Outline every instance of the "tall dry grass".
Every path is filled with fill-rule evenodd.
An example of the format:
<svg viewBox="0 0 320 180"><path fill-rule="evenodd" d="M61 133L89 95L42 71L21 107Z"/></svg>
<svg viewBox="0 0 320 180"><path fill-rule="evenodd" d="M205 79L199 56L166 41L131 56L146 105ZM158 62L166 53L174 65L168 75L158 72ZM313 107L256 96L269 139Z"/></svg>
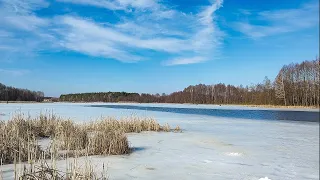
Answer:
<svg viewBox="0 0 320 180"><path fill-rule="evenodd" d="M163 129L162 128L157 121L152 118L142 118L134 116L130 116L130 117L123 118L119 120L115 119L116 118L109 117L103 118L97 121L91 122L90 123L86 125L88 129L88 130L95 131L108 131L116 129L125 133L139 133L143 131L160 131Z"/></svg>
<svg viewBox="0 0 320 180"><path fill-rule="evenodd" d="M2 121L0 123L0 159L3 164L11 163L16 162L22 162L29 161L32 159L38 159L44 151L40 147L37 142L37 136L35 136L30 123L19 116L15 116L12 120L6 122Z"/></svg>
<svg viewBox="0 0 320 180"><path fill-rule="evenodd" d="M126 134L134 132L137 133L144 131L172 131L176 132L181 131L179 126L173 131L167 123L163 127L155 120L151 118L141 118L133 116L118 120L110 117L91 122L84 124L83 123L79 124L67 119L63 119L53 114L46 113L34 118L18 114L8 121L0 121L0 159L3 164L7 164L21 162L26 162L36 161L40 159L46 159L58 154L58 156L53 159L65 158L64 154L70 157L89 155L112 155L127 154L131 152L131 149ZM51 141L50 146L45 149L40 147L38 143L38 138L47 138Z"/></svg>
<svg viewBox="0 0 320 180"><path fill-rule="evenodd" d="M79 158L77 157L70 160L65 159L66 166L64 170L57 165L56 157L51 158L51 162L43 158L38 161L39 162L34 163L20 164L20 166L15 164L14 176L13 174L14 180L53 180L51 179L58 180L108 180L107 172L103 162L102 168L102 172L98 173L94 170L94 167L88 156L86 156L85 159L78 163ZM2 180L1 175L0 173L0 180ZM18 169L16 166L19 166Z"/></svg>

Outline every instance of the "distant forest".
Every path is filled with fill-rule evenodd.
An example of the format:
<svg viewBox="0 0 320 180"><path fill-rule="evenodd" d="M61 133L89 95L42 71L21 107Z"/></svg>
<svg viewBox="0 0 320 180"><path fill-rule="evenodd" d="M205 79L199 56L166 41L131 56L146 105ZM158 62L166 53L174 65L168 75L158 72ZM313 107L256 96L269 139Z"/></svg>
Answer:
<svg viewBox="0 0 320 180"><path fill-rule="evenodd" d="M60 96L60 101L79 102L128 102L151 103L182 103L205 104L229 104L262 105L274 105L297 106L319 106L320 100L319 90L320 86L319 74L320 68L320 61L318 57L317 60L307 61L297 64L291 64L283 66L273 82L266 77L263 82L255 85L247 86L237 86L222 84L207 85L201 84L187 87L182 91L175 92L168 95L164 94L154 94L118 92L78 93L80 94L68 94Z"/></svg>
<svg viewBox="0 0 320 180"><path fill-rule="evenodd" d="M44 93L40 91L32 91L25 89L16 88L8 86L5 85L0 83L0 101L42 101L44 97Z"/></svg>

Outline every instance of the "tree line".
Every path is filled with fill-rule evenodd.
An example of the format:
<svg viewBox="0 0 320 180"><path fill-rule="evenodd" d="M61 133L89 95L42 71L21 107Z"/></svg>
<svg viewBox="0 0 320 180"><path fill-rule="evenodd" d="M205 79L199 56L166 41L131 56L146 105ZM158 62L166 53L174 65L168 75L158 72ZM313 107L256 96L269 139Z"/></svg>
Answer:
<svg viewBox="0 0 320 180"><path fill-rule="evenodd" d="M125 101L143 103L182 103L205 104L224 104L269 105L302 106L319 106L320 102L319 88L320 88L319 78L320 62L319 57L315 60L299 63L286 65L282 67L274 81L272 81L266 77L262 83L249 86L242 86L227 85L222 83L210 85L200 84L188 87L181 91L175 92L168 95L164 94L154 94L118 92L81 93L75 94L60 95L60 101L87 102L120 102Z"/></svg>
<svg viewBox="0 0 320 180"><path fill-rule="evenodd" d="M0 101L42 101L44 96L44 93L40 91L33 91L26 89L22 89L4 85L5 84L0 83Z"/></svg>
<svg viewBox="0 0 320 180"><path fill-rule="evenodd" d="M281 69L276 78L274 87L275 91L275 96L282 101L282 104L286 105L311 106L315 106L315 105L319 106L320 100L319 92L320 84L319 74L320 70L320 63L319 59L312 61L305 61L299 64L294 64L286 65Z"/></svg>
<svg viewBox="0 0 320 180"><path fill-rule="evenodd" d="M73 94L61 95L59 99L60 101L83 102L95 102L99 101L106 102L110 102L129 101L137 101L136 97L140 97L141 96L137 93L117 92L99 92L95 93L81 93Z"/></svg>

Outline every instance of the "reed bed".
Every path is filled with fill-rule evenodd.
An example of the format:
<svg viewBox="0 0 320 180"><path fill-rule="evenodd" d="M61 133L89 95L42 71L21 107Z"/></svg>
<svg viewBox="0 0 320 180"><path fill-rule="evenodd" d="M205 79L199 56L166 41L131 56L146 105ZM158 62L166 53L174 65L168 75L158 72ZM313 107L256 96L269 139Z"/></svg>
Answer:
<svg viewBox="0 0 320 180"><path fill-rule="evenodd" d="M55 159L51 159L50 163L44 158L40 159L37 163L32 164L32 163L25 164L15 165L14 176L13 174L15 180L53 180L51 179L58 180L107 180L108 178L106 168L103 162L102 168L102 172L97 173L94 169L94 167L88 156L86 156L85 159L80 162L78 157L71 160L65 160L66 166L64 170L59 167L59 169ZM2 179L0 173L0 180ZM15 167L19 165L19 168Z"/></svg>
<svg viewBox="0 0 320 180"><path fill-rule="evenodd" d="M33 159L38 159L44 151L40 147L37 142L37 138L31 129L32 129L28 121L26 121L18 116L7 122L0 122L0 159L2 164L7 164L7 163L31 161Z"/></svg>
<svg viewBox="0 0 320 180"><path fill-rule="evenodd" d="M8 121L0 121L0 159L2 164L8 164L24 162L32 163L44 159L55 157L55 159L69 157L97 155L112 155L129 154L131 151L126 133L139 133L143 131L165 131L182 132L179 126L172 130L168 124L162 126L155 120L151 118L141 118L133 116L124 118L119 120L109 117L87 123L75 123L68 119L64 119L52 114L42 114L35 118L28 116L17 114ZM38 143L38 138L46 138L50 141L50 145L46 148L41 148Z"/></svg>
<svg viewBox="0 0 320 180"><path fill-rule="evenodd" d="M133 116L129 117L128 117L118 120L116 119L111 117L103 118L100 120L92 122L88 124L87 123L88 130L91 130L96 131L94 130L103 131L109 131L113 129L115 129L121 131L125 133L139 133L143 131L160 131L164 130L162 128L157 121L151 118L141 118Z"/></svg>

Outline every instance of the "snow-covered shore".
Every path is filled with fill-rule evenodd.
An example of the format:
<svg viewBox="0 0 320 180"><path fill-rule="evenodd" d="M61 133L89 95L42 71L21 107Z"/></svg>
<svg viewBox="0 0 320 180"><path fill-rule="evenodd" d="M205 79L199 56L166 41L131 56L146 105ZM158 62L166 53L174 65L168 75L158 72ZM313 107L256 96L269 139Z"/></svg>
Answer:
<svg viewBox="0 0 320 180"><path fill-rule="evenodd" d="M83 121L92 120L104 116L111 116L120 117L132 115L155 117L161 124L168 122L171 126L179 125L185 131L181 133L162 133L146 132L138 134L128 134L130 145L136 149L130 156L111 156L107 157L95 156L91 157L97 171L102 170L102 163L107 164L109 179L237 179L258 179L266 177L270 179L319 179L319 123L308 123L272 121L260 121L241 119L222 118L198 115L148 111L89 107L83 106L88 104L60 103L44 104L0 104L0 115L0 119L8 119L16 110L32 116L47 111L65 117L69 117L75 121ZM212 105L177 105L155 104L133 104L139 106L146 105L171 107L204 108L212 108ZM7 165L3 167L4 179L12 178L13 165ZM65 162L61 161L59 165L63 168ZM215 108L235 108L220 106Z"/></svg>

